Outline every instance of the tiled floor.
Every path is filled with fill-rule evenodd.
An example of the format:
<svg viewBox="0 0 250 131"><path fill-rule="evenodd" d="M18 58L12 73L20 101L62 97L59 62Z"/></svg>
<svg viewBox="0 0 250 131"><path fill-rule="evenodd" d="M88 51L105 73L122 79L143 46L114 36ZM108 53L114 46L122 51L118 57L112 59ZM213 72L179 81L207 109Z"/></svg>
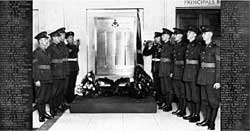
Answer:
<svg viewBox="0 0 250 131"><path fill-rule="evenodd" d="M64 114L57 120L49 130L50 131L168 131L166 130L173 131L207 131L207 127L199 127L194 124L189 122L170 113L163 112L162 110L158 110L157 113L146 113L148 114L140 113L104 113L94 114L76 113L72 114L67 109ZM34 128L38 128L44 123L39 123L38 121L37 110L33 114L33 124ZM216 120L216 131L220 131L220 110Z"/></svg>

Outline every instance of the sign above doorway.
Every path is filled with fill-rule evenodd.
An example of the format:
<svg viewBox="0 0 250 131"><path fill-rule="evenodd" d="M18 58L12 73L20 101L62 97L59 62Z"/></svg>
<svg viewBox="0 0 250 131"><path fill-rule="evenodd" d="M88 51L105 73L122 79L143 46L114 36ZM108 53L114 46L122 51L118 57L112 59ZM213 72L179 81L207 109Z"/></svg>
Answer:
<svg viewBox="0 0 250 131"><path fill-rule="evenodd" d="M184 3L182 4L186 7L220 7L220 4L221 0L183 0Z"/></svg>

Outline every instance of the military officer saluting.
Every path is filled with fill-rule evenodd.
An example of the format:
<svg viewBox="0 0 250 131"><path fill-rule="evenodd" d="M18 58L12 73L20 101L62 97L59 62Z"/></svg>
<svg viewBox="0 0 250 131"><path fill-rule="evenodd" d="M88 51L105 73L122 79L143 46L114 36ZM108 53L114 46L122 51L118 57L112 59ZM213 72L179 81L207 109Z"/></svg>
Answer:
<svg viewBox="0 0 250 131"><path fill-rule="evenodd" d="M33 53L33 77L35 85L36 100L38 112L39 114L39 120L40 122L44 122L46 117L46 119L50 119L53 117L45 112L45 105L48 101L49 102L51 95L50 96L51 90L51 82L52 84L51 69L50 65L51 63L51 57L49 53L46 50L49 45L48 36L47 37L47 32L44 31L35 36L35 39L39 40L38 41L38 47Z"/></svg>
<svg viewBox="0 0 250 131"><path fill-rule="evenodd" d="M52 81L52 98L50 102L51 108L50 112L52 116L55 116L57 113L57 107L58 107L60 103L59 104L60 100L59 98L62 89L65 85L64 84L64 74L63 59L64 57L61 52L59 45L60 41L59 38L60 34L56 31L53 32L49 34L51 37L51 43L49 47L48 46L48 51L51 55L51 63Z"/></svg>
<svg viewBox="0 0 250 131"><path fill-rule="evenodd" d="M74 32L70 31L66 33L65 37L67 41L67 47L69 50L69 54L68 59L70 70L69 81L66 96L68 104L69 102L70 104L73 100L75 96L74 94L74 90L77 77L79 71L78 58L79 47L80 43L79 40L75 41L74 40Z"/></svg>
<svg viewBox="0 0 250 131"><path fill-rule="evenodd" d="M161 37L162 41L162 46L160 62L159 75L161 83L162 95L163 95L164 103L161 107L163 110L163 111L167 112L172 110L172 95L174 91L173 90L172 84L171 77L173 70L173 48L174 48L172 44L170 42L170 38L173 32L165 28L163 28L163 32Z"/></svg>
<svg viewBox="0 0 250 131"><path fill-rule="evenodd" d="M153 75L154 84L155 92L156 90L155 98L158 105L161 106L163 102L162 97L160 83L159 73L160 57L162 45L161 42L161 37L162 33L160 32L155 32L154 35L154 39L153 43L149 43L149 45L145 46L144 50L143 51L143 55L145 56L152 55L152 66L151 71Z"/></svg>
<svg viewBox="0 0 250 131"><path fill-rule="evenodd" d="M200 55L200 53L201 43L197 40L197 36L201 33L199 28L193 26L189 26L187 30L188 30L187 35L188 43L186 52L185 57L186 57L186 61L183 79L185 81L186 95L187 102L190 104L190 115L183 117L185 119L190 121L191 122L196 122L200 120L200 115L199 117L200 111L200 88L197 84L196 80L197 80L198 73L200 65L199 59Z"/></svg>
<svg viewBox="0 0 250 131"><path fill-rule="evenodd" d="M173 57L174 70L173 71L173 87L175 91L175 93L178 99L177 108L177 110L171 113L173 114L177 114L177 116L181 117L185 115L185 99L185 88L183 78L185 54L187 43L184 37L186 31L182 29L178 28L173 28L174 30L174 34L173 32L175 44L174 48Z"/></svg>
<svg viewBox="0 0 250 131"><path fill-rule="evenodd" d="M215 128L215 121L217 114L219 106L220 96L220 89L219 91L220 85L220 52L219 48L212 39L213 35L213 31L210 27L206 26L201 26L202 36L203 40L205 41L205 45L201 49L200 59L201 63L201 67L199 71L197 82L201 87L201 92L202 104L206 105L207 112L206 113L205 120L199 125L204 126L208 126L209 131L210 130L214 130Z"/></svg>

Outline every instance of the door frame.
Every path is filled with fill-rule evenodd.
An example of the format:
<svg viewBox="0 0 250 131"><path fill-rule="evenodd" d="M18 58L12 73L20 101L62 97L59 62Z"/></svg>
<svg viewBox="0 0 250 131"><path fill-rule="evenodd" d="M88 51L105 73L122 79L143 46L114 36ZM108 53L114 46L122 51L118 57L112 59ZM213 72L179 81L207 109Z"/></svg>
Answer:
<svg viewBox="0 0 250 131"><path fill-rule="evenodd" d="M104 14L108 12L119 13L125 13L121 16L125 15L126 16L125 12L126 13L130 13L128 16L131 17L131 13L135 13L139 10L141 26L141 32L143 32L144 24L144 9L142 8L87 8L86 11L86 24L87 42L87 72L92 71L96 73L96 63L95 59L97 54L97 48L96 50L97 45L96 41L94 44L91 42L92 38L91 38L93 34L92 35L90 24L91 18L97 17L99 16L101 17L102 15L100 14ZM135 61L136 59L136 46L135 48ZM92 51L96 52L94 54L90 54L94 52ZM137 19L136 22L137 24ZM94 56L94 61L93 59ZM95 39L94 37L93 39ZM136 61L135 62L136 64Z"/></svg>

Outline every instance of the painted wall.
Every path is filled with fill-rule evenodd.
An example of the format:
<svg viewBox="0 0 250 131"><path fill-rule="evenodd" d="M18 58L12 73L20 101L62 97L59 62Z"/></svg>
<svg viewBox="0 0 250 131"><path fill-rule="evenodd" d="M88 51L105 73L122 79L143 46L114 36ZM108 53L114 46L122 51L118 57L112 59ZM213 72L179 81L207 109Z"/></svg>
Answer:
<svg viewBox="0 0 250 131"><path fill-rule="evenodd" d="M35 20L33 20L34 24L33 23L34 28L33 35L35 35L41 31L46 31L51 32L58 28L62 27L66 27L67 31L75 31L75 38L77 39L79 38L81 42L79 56L79 61L80 71L78 76L77 83L78 84L84 76L87 71L87 54L88 36L86 26L86 9L91 8L144 8L144 22L142 34L142 38L146 40L152 39L155 31L160 31L164 27L171 29L175 26L175 19L176 15L175 11L176 7L187 7L218 6L218 4L212 5L214 4L209 5L196 3L197 4L185 4L186 1L201 1L199 0L33 0L33 15ZM204 0L207 1L219 1L217 0ZM34 39L34 43L36 42Z"/></svg>

